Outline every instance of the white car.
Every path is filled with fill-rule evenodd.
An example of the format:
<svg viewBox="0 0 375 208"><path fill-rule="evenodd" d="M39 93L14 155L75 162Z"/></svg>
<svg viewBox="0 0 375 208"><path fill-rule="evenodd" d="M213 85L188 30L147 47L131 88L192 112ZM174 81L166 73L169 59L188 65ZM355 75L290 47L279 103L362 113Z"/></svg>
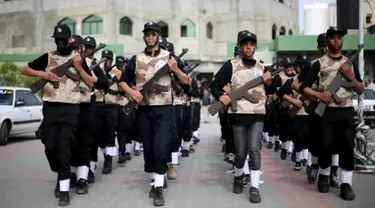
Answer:
<svg viewBox="0 0 375 208"><path fill-rule="evenodd" d="M370 89L365 89L364 93L363 102L363 116L366 123L372 124L375 120L375 91L374 91ZM353 93L353 94L352 98L354 107L357 112L358 109L358 97L356 93Z"/></svg>
<svg viewBox="0 0 375 208"><path fill-rule="evenodd" d="M32 93L30 89L26 88L8 87L0 86L0 145L6 145L9 137L19 134L28 133L35 133L37 138L39 138L39 128L43 118L42 109L42 102L39 97Z"/></svg>

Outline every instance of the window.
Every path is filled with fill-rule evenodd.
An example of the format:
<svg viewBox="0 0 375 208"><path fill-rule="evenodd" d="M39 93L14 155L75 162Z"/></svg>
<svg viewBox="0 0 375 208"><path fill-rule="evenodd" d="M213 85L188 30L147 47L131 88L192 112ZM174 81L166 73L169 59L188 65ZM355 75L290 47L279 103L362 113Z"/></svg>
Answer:
<svg viewBox="0 0 375 208"><path fill-rule="evenodd" d="M288 33L289 35L293 35L293 31L290 29Z"/></svg>
<svg viewBox="0 0 375 208"><path fill-rule="evenodd" d="M372 18L372 14L367 14L366 19L366 24L371 24L372 20L371 22Z"/></svg>
<svg viewBox="0 0 375 208"><path fill-rule="evenodd" d="M286 30L284 26L283 25L280 29L279 35L285 35L286 34Z"/></svg>
<svg viewBox="0 0 375 208"><path fill-rule="evenodd" d="M213 26L211 22L209 22L206 27L206 34L208 39L213 39Z"/></svg>
<svg viewBox="0 0 375 208"><path fill-rule="evenodd" d="M17 90L16 93L16 101L15 99L16 103L18 101L24 101L25 103L25 105L27 105L25 96L25 92L27 91L23 90Z"/></svg>
<svg viewBox="0 0 375 208"><path fill-rule="evenodd" d="M131 19L127 17L124 17L120 19L120 34L125 35L132 35L132 24L133 24Z"/></svg>
<svg viewBox="0 0 375 208"><path fill-rule="evenodd" d="M168 36L169 30L168 32L169 27L168 29L168 25L167 23L163 21L159 21L158 24L160 28L160 35L163 37L167 38Z"/></svg>
<svg viewBox="0 0 375 208"><path fill-rule="evenodd" d="M35 106L40 105L39 102L38 98L30 91L26 91L25 93L26 105L29 106Z"/></svg>
<svg viewBox="0 0 375 208"><path fill-rule="evenodd" d="M67 18L62 19L59 23L58 21L58 25L66 24L67 25L70 27L72 35L76 34L76 23L73 19Z"/></svg>
<svg viewBox="0 0 375 208"><path fill-rule="evenodd" d="M276 39L277 33L277 26L274 24L272 27L272 40Z"/></svg>
<svg viewBox="0 0 375 208"><path fill-rule="evenodd" d="M83 33L84 35L95 34L102 34L103 32L103 21L100 17L93 15L90 16L83 20Z"/></svg>
<svg viewBox="0 0 375 208"><path fill-rule="evenodd" d="M13 105L13 90L10 90L0 89L0 106L3 105L9 105L9 106Z"/></svg>
<svg viewBox="0 0 375 208"><path fill-rule="evenodd" d="M182 22L181 26L180 30L181 28L181 37L187 37L192 38L190 37L195 37L195 24L190 20L186 20Z"/></svg>

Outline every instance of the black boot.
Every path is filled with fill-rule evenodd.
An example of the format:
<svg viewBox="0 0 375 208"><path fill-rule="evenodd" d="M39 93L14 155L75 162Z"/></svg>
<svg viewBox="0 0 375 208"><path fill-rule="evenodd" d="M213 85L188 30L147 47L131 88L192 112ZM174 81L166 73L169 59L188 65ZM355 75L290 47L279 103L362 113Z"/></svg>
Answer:
<svg viewBox="0 0 375 208"><path fill-rule="evenodd" d="M200 141L200 139L194 136L193 139L193 144L195 145L199 143Z"/></svg>
<svg viewBox="0 0 375 208"><path fill-rule="evenodd" d="M336 188L336 189L340 188L339 180L337 174L338 167L336 166L331 166L330 179L330 185L332 188Z"/></svg>
<svg viewBox="0 0 375 208"><path fill-rule="evenodd" d="M274 147L274 143L272 142L268 142L267 149L273 149Z"/></svg>
<svg viewBox="0 0 375 208"><path fill-rule="evenodd" d="M318 173L319 171L319 167L316 165L312 165L308 173L307 174L307 179L310 184L314 184L316 182Z"/></svg>
<svg viewBox="0 0 375 208"><path fill-rule="evenodd" d="M302 162L302 167L307 167L308 162L307 159L303 159Z"/></svg>
<svg viewBox="0 0 375 208"><path fill-rule="evenodd" d="M253 203L260 203L261 201L261 197L259 191L260 190L254 187L251 187L249 191L250 193L250 202Z"/></svg>
<svg viewBox="0 0 375 208"><path fill-rule="evenodd" d="M77 183L77 177L76 173L71 173L70 178L70 188L75 188Z"/></svg>
<svg viewBox="0 0 375 208"><path fill-rule="evenodd" d="M140 150L134 150L134 155L136 156L140 156L141 152L140 154Z"/></svg>
<svg viewBox="0 0 375 208"><path fill-rule="evenodd" d="M58 204L60 206L66 206L70 205L70 201L69 192L60 192L60 196Z"/></svg>
<svg viewBox="0 0 375 208"><path fill-rule="evenodd" d="M189 157L189 150L182 150L182 155L180 156L185 157Z"/></svg>
<svg viewBox="0 0 375 208"><path fill-rule="evenodd" d="M79 195L84 195L88 193L88 185L87 181L83 179L79 179L77 183L76 192Z"/></svg>
<svg viewBox="0 0 375 208"><path fill-rule="evenodd" d="M103 166L102 174L110 174L112 171L112 156L108 155L107 156L106 154L105 159Z"/></svg>
<svg viewBox="0 0 375 208"><path fill-rule="evenodd" d="M279 152L281 149L281 145L279 141L276 141L275 143L274 150L275 152Z"/></svg>
<svg viewBox="0 0 375 208"><path fill-rule="evenodd" d="M343 183L342 185L341 183L340 191L340 195L343 200L349 201L353 201L355 198L355 194L353 190L352 189L351 185L347 183Z"/></svg>
<svg viewBox="0 0 375 208"><path fill-rule="evenodd" d="M242 175L238 177L234 177L233 188L233 192L236 194L241 194L243 190L243 175Z"/></svg>
<svg viewBox="0 0 375 208"><path fill-rule="evenodd" d="M155 188L152 184L150 191L149 192L149 198L154 198L155 196Z"/></svg>
<svg viewBox="0 0 375 208"><path fill-rule="evenodd" d="M296 171L300 171L302 167L302 162L296 162L295 165L294 170Z"/></svg>
<svg viewBox="0 0 375 208"><path fill-rule="evenodd" d="M118 155L118 162L119 166L124 166L126 162L125 154L126 153L122 152Z"/></svg>
<svg viewBox="0 0 375 208"><path fill-rule="evenodd" d="M327 176L319 174L318 178L318 182L317 187L318 185L318 191L321 193L328 193L329 191L329 176Z"/></svg>
<svg viewBox="0 0 375 208"><path fill-rule="evenodd" d="M90 168L88 175L88 180L86 181L90 184L94 183L95 181L95 175Z"/></svg>
<svg viewBox="0 0 375 208"><path fill-rule="evenodd" d="M59 180L57 180L57 182L54 192L55 198L60 198L60 191Z"/></svg>
<svg viewBox="0 0 375 208"><path fill-rule="evenodd" d="M287 150L285 149L281 149L281 151L280 156L281 160L285 160L287 157Z"/></svg>
<svg viewBox="0 0 375 208"><path fill-rule="evenodd" d="M127 160L131 160L131 156L129 152L126 152L125 155L125 159Z"/></svg>
<svg viewBox="0 0 375 208"><path fill-rule="evenodd" d="M165 205L165 201L163 195L163 188L161 187L155 187L154 194L154 201L153 199L154 206L163 206Z"/></svg>

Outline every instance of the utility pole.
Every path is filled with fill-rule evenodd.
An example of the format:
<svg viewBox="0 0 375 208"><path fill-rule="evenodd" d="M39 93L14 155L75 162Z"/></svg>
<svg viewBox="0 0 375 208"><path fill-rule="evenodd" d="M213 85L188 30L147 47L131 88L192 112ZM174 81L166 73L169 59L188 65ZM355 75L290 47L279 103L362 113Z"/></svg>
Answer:
<svg viewBox="0 0 375 208"><path fill-rule="evenodd" d="M364 0L358 0L359 2L359 24L358 39L358 43L359 45L364 43L364 9L362 1ZM360 75L361 79L364 80L364 49L360 51L359 55L358 64L358 68ZM358 97L358 119L359 123L360 123L364 122L363 115L363 94L359 96Z"/></svg>

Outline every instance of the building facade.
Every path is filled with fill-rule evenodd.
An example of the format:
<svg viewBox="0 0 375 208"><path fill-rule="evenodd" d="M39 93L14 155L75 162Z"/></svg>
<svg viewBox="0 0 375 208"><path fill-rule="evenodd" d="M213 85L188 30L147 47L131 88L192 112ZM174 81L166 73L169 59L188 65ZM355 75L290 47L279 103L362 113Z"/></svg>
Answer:
<svg viewBox="0 0 375 208"><path fill-rule="evenodd" d="M40 54L56 47L51 37L55 24L68 24L74 33L84 37L89 35L95 37L97 41L109 44L123 44L123 55L130 57L144 48L144 44L141 31L144 23L151 20L160 23L162 35L175 45L176 54L183 48L189 48L189 53L183 58L191 60L198 60L202 62L199 70L210 72L216 71L227 58L227 42L236 41L238 30L247 29L256 33L260 42L270 42L279 35L289 35L296 34L298 30L298 0L156 0L72 0L0 0L0 54Z"/></svg>

